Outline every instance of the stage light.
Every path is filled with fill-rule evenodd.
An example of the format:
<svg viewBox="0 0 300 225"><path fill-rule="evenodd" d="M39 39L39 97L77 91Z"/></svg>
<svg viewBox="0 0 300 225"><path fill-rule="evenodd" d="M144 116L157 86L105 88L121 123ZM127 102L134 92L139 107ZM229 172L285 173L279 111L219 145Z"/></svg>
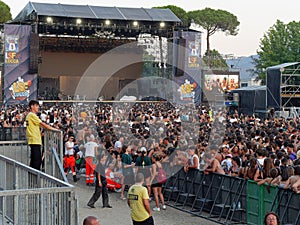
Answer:
<svg viewBox="0 0 300 225"><path fill-rule="evenodd" d="M160 28L164 28L166 24L164 23L166 22L161 22L160 24Z"/></svg>
<svg viewBox="0 0 300 225"><path fill-rule="evenodd" d="M110 20L105 20L105 25L108 25L106 26L110 25Z"/></svg>
<svg viewBox="0 0 300 225"><path fill-rule="evenodd" d="M136 21L134 21L133 24L134 27L137 27L138 26L138 22Z"/></svg>
<svg viewBox="0 0 300 225"><path fill-rule="evenodd" d="M77 19L76 22L77 25L79 25L83 22L82 21L81 19Z"/></svg>
<svg viewBox="0 0 300 225"><path fill-rule="evenodd" d="M52 24L53 22L53 21L52 17L47 17L46 20L48 24Z"/></svg>

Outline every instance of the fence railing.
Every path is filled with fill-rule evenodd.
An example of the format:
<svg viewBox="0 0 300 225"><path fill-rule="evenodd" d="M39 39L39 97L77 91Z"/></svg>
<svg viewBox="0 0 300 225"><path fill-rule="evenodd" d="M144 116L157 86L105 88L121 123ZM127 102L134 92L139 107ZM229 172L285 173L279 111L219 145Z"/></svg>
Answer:
<svg viewBox="0 0 300 225"><path fill-rule="evenodd" d="M172 174L165 184L164 191L165 200L168 205L191 214L211 220L220 224L248 224L263 225L263 220L264 216L267 211L275 211L279 216L282 225L287 224L300 224L300 195L290 190L286 190L276 187L272 187L270 193L266 191L265 185L258 186L255 182L245 180L240 178L217 174L205 174L201 171L195 170L191 170L186 173L183 169L176 169L177 173Z"/></svg>
<svg viewBox="0 0 300 225"><path fill-rule="evenodd" d="M67 183L29 167L16 161L0 155L0 181L0 224L34 225L65 224L76 225L78 224L77 211L77 203L75 197L74 187Z"/></svg>
<svg viewBox="0 0 300 225"><path fill-rule="evenodd" d="M64 151L63 153L64 148L63 139L63 133L61 132L54 132L49 130L45 130L44 133L44 149L43 147L44 163L43 168L44 172L66 182L68 182L67 178L64 172L63 165L63 157Z"/></svg>
<svg viewBox="0 0 300 225"><path fill-rule="evenodd" d="M44 144L42 150L43 154L43 158L42 171L49 175L53 176L61 180L68 182L68 181L64 173L63 166L63 136L62 132L56 132L45 130L44 133ZM27 144L27 140L21 140L19 141L0 141L0 154L24 164L29 166L30 160L30 149Z"/></svg>
<svg viewBox="0 0 300 225"><path fill-rule="evenodd" d="M0 141L13 141L26 140L26 128L24 127L10 127L6 128L1 128L0 131Z"/></svg>

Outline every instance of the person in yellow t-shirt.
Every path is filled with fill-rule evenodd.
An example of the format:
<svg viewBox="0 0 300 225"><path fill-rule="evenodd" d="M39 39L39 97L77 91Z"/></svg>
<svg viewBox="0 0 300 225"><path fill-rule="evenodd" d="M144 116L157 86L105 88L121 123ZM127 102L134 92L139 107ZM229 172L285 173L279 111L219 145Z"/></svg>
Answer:
<svg viewBox="0 0 300 225"><path fill-rule="evenodd" d="M133 223L133 225L154 225L154 219L153 221L152 213L150 208L149 197L148 193L147 188L143 186L144 180L144 176L141 172L136 175L136 183L129 188L127 197L127 201L128 205L131 209L131 216Z"/></svg>
<svg viewBox="0 0 300 225"><path fill-rule="evenodd" d="M26 117L26 136L28 144L30 147L31 152L30 159L31 157L30 163L30 167L39 170L41 169L42 157L41 149L42 141L40 129L40 127L54 131L61 131L41 121L39 117L35 114L39 111L39 102L35 100L30 100L29 105L30 111Z"/></svg>

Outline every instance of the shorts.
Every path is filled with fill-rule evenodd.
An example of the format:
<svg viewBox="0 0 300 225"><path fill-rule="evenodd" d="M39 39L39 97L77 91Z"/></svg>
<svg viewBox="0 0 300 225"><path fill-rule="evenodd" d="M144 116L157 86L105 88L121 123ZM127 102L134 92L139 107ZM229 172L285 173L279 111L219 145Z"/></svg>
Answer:
<svg viewBox="0 0 300 225"><path fill-rule="evenodd" d="M124 184L127 185L133 185L135 183L135 179L133 174L129 174L125 176L124 177Z"/></svg>
<svg viewBox="0 0 300 225"><path fill-rule="evenodd" d="M152 188L158 187L162 187L162 184L157 181L157 179L154 179L151 185Z"/></svg>
<svg viewBox="0 0 300 225"><path fill-rule="evenodd" d="M133 225L154 225L154 221L152 216L147 219L143 221L138 221L140 222L136 221L133 221Z"/></svg>

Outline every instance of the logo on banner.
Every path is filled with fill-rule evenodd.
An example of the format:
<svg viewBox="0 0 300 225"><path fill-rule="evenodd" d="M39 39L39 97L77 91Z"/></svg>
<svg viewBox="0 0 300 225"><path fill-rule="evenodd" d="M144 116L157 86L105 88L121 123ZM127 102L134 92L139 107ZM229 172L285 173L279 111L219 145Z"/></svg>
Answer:
<svg viewBox="0 0 300 225"><path fill-rule="evenodd" d="M18 64L19 62L19 37L15 36L6 36L5 47L5 63L8 64Z"/></svg>
<svg viewBox="0 0 300 225"><path fill-rule="evenodd" d="M31 80L24 82L24 80L20 77L18 77L18 80L11 85L9 89L11 93L12 98L16 100L21 100L19 101L27 100L27 102L30 95L30 92L29 87L30 87L32 83Z"/></svg>
<svg viewBox="0 0 300 225"><path fill-rule="evenodd" d="M188 63L188 67L191 68L196 68L200 67L200 61L199 63L200 59L199 60L200 51L199 53L200 48L199 43L198 43L195 41L190 41L189 44L189 50Z"/></svg>
<svg viewBox="0 0 300 225"><path fill-rule="evenodd" d="M181 84L180 87L178 91L179 91L181 100L187 101L191 101L193 102L195 95L195 89L197 86L196 82L195 82L191 84L191 82L187 79L185 79L185 83Z"/></svg>

